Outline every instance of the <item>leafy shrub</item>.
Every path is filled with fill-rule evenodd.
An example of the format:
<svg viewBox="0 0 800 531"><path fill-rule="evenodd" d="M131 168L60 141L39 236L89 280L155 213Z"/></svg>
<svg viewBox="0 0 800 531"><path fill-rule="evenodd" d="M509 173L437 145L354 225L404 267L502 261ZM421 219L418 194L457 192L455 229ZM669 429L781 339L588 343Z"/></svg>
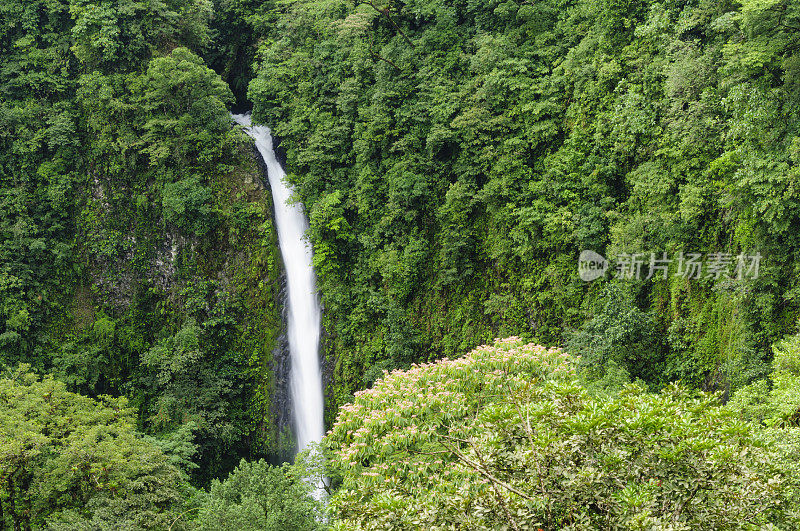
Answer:
<svg viewBox="0 0 800 531"><path fill-rule="evenodd" d="M580 364L590 378L600 380L625 381L626 376L654 378L653 357L651 353L655 351L656 342L653 336L654 322L652 316L638 308L628 288L610 282L604 288L594 304L592 317L579 329L570 334L567 341L567 349L573 354L580 356ZM611 377L619 372L621 376Z"/></svg>
<svg viewBox="0 0 800 531"><path fill-rule="evenodd" d="M800 427L800 333L786 338L773 345L774 357L772 365L773 370L769 378L757 381L737 391L729 403L730 407L740 413L742 417L748 420L764 423L768 426L786 427L784 426Z"/></svg>
<svg viewBox="0 0 800 531"><path fill-rule="evenodd" d="M313 483L305 479L310 472L306 462L301 456L295 464L286 463L280 466L272 466L263 460L252 462L242 460L237 468L224 481L214 480L208 496L201 507L198 519L200 530L217 531L227 530L244 531L282 531L286 530L309 531L321 529L321 504L312 497Z"/></svg>
<svg viewBox="0 0 800 531"><path fill-rule="evenodd" d="M208 232L209 228L211 210L210 206L211 198L211 193L208 187L204 186L197 177L190 177L164 186L162 202L165 220L176 225L189 233L194 233L201 236Z"/></svg>

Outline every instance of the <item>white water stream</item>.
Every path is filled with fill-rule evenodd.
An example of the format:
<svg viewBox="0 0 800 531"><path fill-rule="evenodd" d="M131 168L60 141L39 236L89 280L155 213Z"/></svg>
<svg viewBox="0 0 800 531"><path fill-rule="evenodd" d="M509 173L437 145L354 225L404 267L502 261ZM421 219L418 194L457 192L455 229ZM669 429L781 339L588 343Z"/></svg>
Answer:
<svg viewBox="0 0 800 531"><path fill-rule="evenodd" d="M293 190L284 180L285 174L273 151L271 132L266 126L251 126L250 115L233 115L234 120L252 137L266 165L273 198L279 245L286 271L288 294L288 337L291 363L290 376L290 388L298 450L302 451L311 443L320 442L324 434L322 381L319 353L321 322L320 304L316 292L315 275L312 264L312 250L310 244L303 238L309 226L300 203L289 203Z"/></svg>

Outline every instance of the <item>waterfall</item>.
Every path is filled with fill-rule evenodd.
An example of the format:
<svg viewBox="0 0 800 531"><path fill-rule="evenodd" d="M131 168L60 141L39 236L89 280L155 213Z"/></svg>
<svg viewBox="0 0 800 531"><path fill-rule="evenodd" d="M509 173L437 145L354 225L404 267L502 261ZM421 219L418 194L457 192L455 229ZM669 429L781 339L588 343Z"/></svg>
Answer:
<svg viewBox="0 0 800 531"><path fill-rule="evenodd" d="M235 122L245 127L248 135L252 137L266 165L273 198L279 245L286 272L288 299L288 339L291 363L290 376L290 390L298 450L304 450L310 443L319 442L324 435L322 382L319 354L321 319L320 305L316 292L315 275L312 264L312 248L304 238L308 225L301 204L289 202L293 189L284 181L285 173L273 151L271 132L266 126L252 126L249 115L233 115Z"/></svg>

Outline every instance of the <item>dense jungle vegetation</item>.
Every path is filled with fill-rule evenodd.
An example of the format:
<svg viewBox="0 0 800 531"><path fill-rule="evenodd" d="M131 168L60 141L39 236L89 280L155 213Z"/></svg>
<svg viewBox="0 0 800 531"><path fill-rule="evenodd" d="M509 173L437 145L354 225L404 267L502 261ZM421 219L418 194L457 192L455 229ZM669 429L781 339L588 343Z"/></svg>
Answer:
<svg viewBox="0 0 800 531"><path fill-rule="evenodd" d="M797 527L800 447L800 255L800 4L791 0L690 1L598 0L0 0L0 529L446 529L524 529ZM276 375L283 331L281 267L270 197L248 137L230 120L230 110L251 109L255 120L271 126L285 155L287 173L308 213L324 321L327 465L303 454L292 464L292 438ZM675 265L651 278L581 280L577 256L587 248L610 258L633 254L724 253L734 259L725 275L706 268L697 279L678 274ZM331 478L327 520L305 476ZM736 256L761 256L758 275L736 275Z"/></svg>
<svg viewBox="0 0 800 531"><path fill-rule="evenodd" d="M0 189L0 308L2 364L14 368L22 362L65 383L71 391L94 397L102 395L125 396L137 411L137 427L155 437L183 437L182 444L197 444L189 472L201 484L231 468L243 456L277 454L280 438L270 417L272 348L280 328L279 269L269 194L265 195L247 137L231 128L228 107L235 99L229 87L198 55L211 40L212 5L202 2L26 2L0 2L2 26Z"/></svg>
<svg viewBox="0 0 800 531"><path fill-rule="evenodd" d="M766 373L772 342L795 330L797 317L797 204L800 6L789 1L695 2L421 2L396 3L294 2L287 6L275 33L260 46L255 79L249 87L256 117L273 125L287 152L288 166L309 211L329 334L328 354L337 360L333 392L339 402L373 378L375 370L458 353L497 337L516 335L548 344L570 344L594 371L611 361L623 377L640 378L654 387L678 379L702 389L731 391ZM760 253L763 257L758 279L684 278L674 275L637 282L583 282L576 274L578 255L585 248L610 257L624 253Z"/></svg>

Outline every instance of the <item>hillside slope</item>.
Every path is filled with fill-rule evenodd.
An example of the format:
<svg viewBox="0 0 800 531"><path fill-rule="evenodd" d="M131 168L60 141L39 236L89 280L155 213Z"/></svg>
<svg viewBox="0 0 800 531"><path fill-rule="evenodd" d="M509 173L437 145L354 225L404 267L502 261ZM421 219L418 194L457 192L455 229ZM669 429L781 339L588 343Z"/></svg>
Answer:
<svg viewBox="0 0 800 531"><path fill-rule="evenodd" d="M289 170L309 211L329 335L327 356L335 366L331 391L339 404L385 369L460 352L498 336L517 335L546 344L568 344L601 377L640 378L655 386L678 378L704 389L732 390L767 371L770 343L792 329L797 318L798 182L798 32L800 11L794 3L778 0L764 2L526 1L405 0L380 3L303 0L285 5L259 51L256 79L249 86L255 117L273 125L287 151ZM588 249L612 259L641 252L640 280L603 279L588 283L577 277L578 255ZM700 253L705 267L697 279L677 271L680 254ZM666 280L659 269L647 279L651 255L672 260Z"/></svg>

